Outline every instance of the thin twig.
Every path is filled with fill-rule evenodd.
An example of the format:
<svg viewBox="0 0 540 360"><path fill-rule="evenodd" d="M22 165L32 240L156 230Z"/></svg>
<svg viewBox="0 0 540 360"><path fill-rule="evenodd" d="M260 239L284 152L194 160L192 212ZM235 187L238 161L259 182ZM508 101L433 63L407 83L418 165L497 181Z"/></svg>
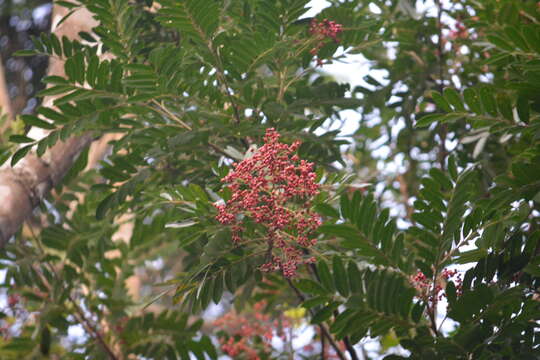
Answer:
<svg viewBox="0 0 540 360"><path fill-rule="evenodd" d="M321 349L321 359L324 360L325 360L325 349L326 347L325 342L325 338L326 337L322 336L322 330L321 333L320 337Z"/></svg>
<svg viewBox="0 0 540 360"><path fill-rule="evenodd" d="M339 348L337 344L330 334L328 330L324 325L325 324L321 324L319 325L321 332L321 334L326 337L330 344L333 348L340 360L346 360L346 358L342 351ZM299 290L292 282L290 279L285 277L286 280L288 284L293 290L301 302L305 302L305 298L304 296ZM312 311L310 309L310 314L313 315Z"/></svg>
<svg viewBox="0 0 540 360"><path fill-rule="evenodd" d="M441 2L440 0L435 0L436 7L438 11L437 16L437 22L436 24L438 32L438 43L437 45L438 49L437 53L439 66L439 92L443 93L444 87L444 57L443 50L444 52L443 44L442 23L441 18L443 13ZM440 168L444 171L445 167L445 163L444 163L447 153L445 144L447 135L447 124L442 124L440 130L439 134L441 143L439 153L439 160Z"/></svg>
<svg viewBox="0 0 540 360"><path fill-rule="evenodd" d="M224 88L226 95L231 103L231 105L233 108L234 116L237 124L239 124L241 121L240 115L238 110L238 106L236 103L230 90L231 89L226 78L224 69L222 61L219 53L215 50L211 41L208 41L208 48L215 58L217 62L217 66L215 67L218 80Z"/></svg>
<svg viewBox="0 0 540 360"><path fill-rule="evenodd" d="M345 336L343 340L346 348L350 355L353 360L359 360L359 358L354 347L350 341L349 337L347 336Z"/></svg>
<svg viewBox="0 0 540 360"><path fill-rule="evenodd" d="M225 156L229 158L231 158L231 155L226 152L225 150L221 148L217 145L213 143L208 142L208 145L217 152L220 153Z"/></svg>
<svg viewBox="0 0 540 360"><path fill-rule="evenodd" d="M428 302L427 308L427 312L430 320L431 325L431 329L434 333L434 335L438 337L439 333L436 324L436 304L437 303L433 302L431 307L430 307ZM432 296L437 296L436 295L435 290L434 290ZM433 290L434 289L437 287L433 286ZM436 299L435 297L433 298ZM429 303L429 298L428 301Z"/></svg>
<svg viewBox="0 0 540 360"><path fill-rule="evenodd" d="M353 360L359 360L358 354L357 354L355 349L350 340L349 336L344 336L343 341L348 352ZM308 265L308 270L312 270L310 272L320 284L320 280L321 282L319 275L315 266L316 265L312 263ZM339 314L339 313L337 309L333 312L334 314L335 319Z"/></svg>
<svg viewBox="0 0 540 360"><path fill-rule="evenodd" d="M79 319L79 321L83 323L89 332L93 333L94 337L98 341L109 356L110 360L118 360L118 358L111 349L105 341L100 333L86 317L83 310L79 306L69 293L68 295L68 299L74 307Z"/></svg>
<svg viewBox="0 0 540 360"><path fill-rule="evenodd" d="M184 122L177 116L170 111L166 106L153 99L152 102L159 107L156 110L163 115L169 117L180 124L181 126L190 131L192 130L191 126ZM217 145L209 142L208 145L217 152L218 152L228 157L230 157L230 155L224 150Z"/></svg>
<svg viewBox="0 0 540 360"><path fill-rule="evenodd" d="M74 315L81 324L86 328L87 332L97 340L105 351L109 356L110 360L117 360L119 359L103 338L101 334L86 317L83 311L76 301L72 297L68 291L67 298L74 308L76 312ZM41 256L46 254L41 243L37 237L30 224L27 224L34 241L37 245L37 249L41 252ZM54 266L50 262L46 261L45 264L49 269L56 279L58 281L63 285L63 283ZM42 276L40 272L36 271L39 274L42 281L48 288L50 293L52 293L52 286L44 276ZM67 289L63 286L65 291Z"/></svg>
<svg viewBox="0 0 540 360"><path fill-rule="evenodd" d="M157 106L159 107L158 112L163 113L161 114L166 113L164 114L177 122L186 129L190 131L193 129L190 126L184 122L169 110L166 106L159 102L154 99L150 100Z"/></svg>

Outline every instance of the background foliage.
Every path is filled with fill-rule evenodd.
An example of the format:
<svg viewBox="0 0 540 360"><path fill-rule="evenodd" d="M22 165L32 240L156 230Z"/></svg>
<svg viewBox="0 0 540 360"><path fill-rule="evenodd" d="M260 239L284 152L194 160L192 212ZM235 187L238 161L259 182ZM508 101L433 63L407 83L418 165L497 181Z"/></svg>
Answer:
<svg viewBox="0 0 540 360"><path fill-rule="evenodd" d="M81 34L84 43L44 34L19 54L40 61L54 55L65 59L66 78L46 77L39 96L58 95L53 108L40 107L19 117L26 125L51 130L44 139L30 139L19 129L10 142L22 144L10 160L8 149L2 158L14 164L35 145L39 154L62 139L90 132L95 138L107 133L122 133L98 169L85 171L87 151L82 154L62 186L52 193L17 237L2 252L3 286L9 298L2 312L1 358L130 358L160 359L215 358L225 350L217 342L236 334L212 332L207 309L212 302L246 317L262 303L279 331L285 311L299 306L307 310L288 316L314 328L313 350L263 347L259 335L249 342L261 358L320 358L327 351L346 357L493 359L531 359L539 357L539 308L540 106L540 15L535 1L474 1L419 3L402 0L361 2L334 1L315 18L332 20L344 26L338 42L326 38L316 57L326 62L338 62L348 54L361 54L382 77L367 75L354 88L336 81L313 61L311 50L320 41L309 33L309 19L301 19L308 1L212 0L161 1L157 11L151 1L83 0L101 24L90 33ZM322 190L313 204L323 219L314 251L317 263L303 268L293 280L258 271L265 260L259 243L233 244L229 230L215 220L214 202L231 197L219 181L250 148L260 144L267 127L276 127L287 144L301 139L300 157L315 163ZM345 138L334 128L352 123L349 109L356 114L355 132ZM136 294L126 288L126 280L136 277L144 284ZM460 270L462 283L442 276L448 267ZM379 340L378 354L364 347L369 337ZM123 226L133 227L126 239L115 235ZM412 279L421 272L428 280L423 288ZM72 328L83 328L84 336L67 336ZM101 51L112 55L107 61L99 58Z"/></svg>

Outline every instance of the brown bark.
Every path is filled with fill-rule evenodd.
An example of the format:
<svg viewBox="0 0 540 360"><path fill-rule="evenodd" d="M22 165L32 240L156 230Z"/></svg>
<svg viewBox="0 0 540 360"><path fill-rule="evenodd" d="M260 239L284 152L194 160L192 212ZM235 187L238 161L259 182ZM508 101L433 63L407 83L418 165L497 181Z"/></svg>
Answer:
<svg viewBox="0 0 540 360"><path fill-rule="evenodd" d="M10 123L13 119L13 113L6 80L5 79L4 68L0 57L0 117L7 114L7 118L4 123L0 123L0 134L3 134L8 127L9 127Z"/></svg>
<svg viewBox="0 0 540 360"><path fill-rule="evenodd" d="M81 151L90 144L92 139L90 135L84 135L56 144L41 159L34 154L29 154L14 167L8 167L0 170L0 248L4 246L10 237L14 234L43 198L53 187L59 184L74 162Z"/></svg>
<svg viewBox="0 0 540 360"><path fill-rule="evenodd" d="M60 183L77 158L81 151L91 143L92 139L90 133L82 136L71 138L64 142L60 142L50 149L40 158L33 153L29 154L14 167L5 167L0 169L0 249L16 233L26 219L43 198L52 188ZM78 10L58 26L59 21L69 12L66 8L55 5L53 10L52 31L60 38L65 36L71 39L77 38L80 31L89 31L98 24L92 17L90 12L83 7ZM63 63L61 59L51 58L48 71L48 75L65 76ZM48 135L40 129L31 129L30 137L38 139ZM51 107L54 97L46 97L43 101L44 105Z"/></svg>

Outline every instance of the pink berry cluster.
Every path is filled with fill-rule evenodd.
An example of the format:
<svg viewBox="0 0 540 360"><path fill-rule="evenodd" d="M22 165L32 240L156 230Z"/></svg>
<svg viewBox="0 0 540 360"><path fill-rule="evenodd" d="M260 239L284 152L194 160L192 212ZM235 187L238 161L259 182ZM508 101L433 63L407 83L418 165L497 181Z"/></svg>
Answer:
<svg viewBox="0 0 540 360"><path fill-rule="evenodd" d="M213 325L218 329L225 332L227 336L221 336L219 339L222 351L234 359L241 355L249 360L261 360L260 354L270 354L272 349L271 344L274 334L274 330L280 327L289 327L290 325L285 317L279 320L272 320L268 314L262 313L267 303L263 300L253 305L253 311L244 314L239 314L233 311L226 314L214 321Z"/></svg>
<svg viewBox="0 0 540 360"><path fill-rule="evenodd" d="M268 128L264 137L265 144L251 156L234 165L234 170L221 180L228 184L233 196L224 204L215 205L218 211L216 218L220 223L232 226L233 240L237 244L242 242L243 223L247 218L260 225L265 237L260 241L268 247L268 262L260 267L262 271L281 271L287 277L295 276L298 264L313 262L313 258L306 258L301 248L309 248L317 243L312 233L321 225L320 217L311 210L311 201L318 192L319 186L315 181L316 175L313 171L313 163L302 160L295 153L300 145L298 141L290 145L279 142L280 134L273 128Z"/></svg>
<svg viewBox="0 0 540 360"><path fill-rule="evenodd" d="M12 308L13 308L18 305L21 299L19 295L17 294L9 294L8 297L7 302L9 307Z"/></svg>
<svg viewBox="0 0 540 360"><path fill-rule="evenodd" d="M329 38L336 42L340 42L337 37L343 30L342 25L324 18L320 23L316 19L312 19L309 29L310 34L314 36L318 39L316 46L311 49L310 52L313 56L317 55L319 51L324 45L324 41ZM319 58L317 58L317 65L322 67L323 61Z"/></svg>
<svg viewBox="0 0 540 360"><path fill-rule="evenodd" d="M20 320L24 320L28 315L27 311L22 307L22 299L20 295L16 294L9 294L7 297L7 305L8 307L4 309L0 309L4 313L11 313L14 318ZM8 321L2 320L0 323L0 336L2 336L4 340L8 340L13 334L14 329L18 327L16 323L11 323Z"/></svg>
<svg viewBox="0 0 540 360"><path fill-rule="evenodd" d="M434 286L432 280L427 278L420 270L416 275L412 276L410 280L412 285L416 288L418 295L421 299L430 303L435 304L446 296L442 286L438 281ZM456 270L443 269L441 273L441 280L447 281L450 280L454 281L456 288L456 292L457 296L461 296L462 292L462 283L461 274Z"/></svg>

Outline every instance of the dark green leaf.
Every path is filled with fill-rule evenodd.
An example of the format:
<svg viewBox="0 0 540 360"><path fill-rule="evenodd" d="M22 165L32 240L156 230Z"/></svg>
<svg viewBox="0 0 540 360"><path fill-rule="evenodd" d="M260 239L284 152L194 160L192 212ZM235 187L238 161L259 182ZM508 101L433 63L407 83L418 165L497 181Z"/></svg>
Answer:
<svg viewBox="0 0 540 360"><path fill-rule="evenodd" d="M11 166L13 166L19 162L22 158L26 156L27 153L31 150L32 146L33 145L28 145L21 148L14 153L12 158L11 161Z"/></svg>
<svg viewBox="0 0 540 360"><path fill-rule="evenodd" d="M334 279L334 282L338 291L342 296L347 297L349 294L349 285L346 271L340 256L336 255L333 258L332 266Z"/></svg>

